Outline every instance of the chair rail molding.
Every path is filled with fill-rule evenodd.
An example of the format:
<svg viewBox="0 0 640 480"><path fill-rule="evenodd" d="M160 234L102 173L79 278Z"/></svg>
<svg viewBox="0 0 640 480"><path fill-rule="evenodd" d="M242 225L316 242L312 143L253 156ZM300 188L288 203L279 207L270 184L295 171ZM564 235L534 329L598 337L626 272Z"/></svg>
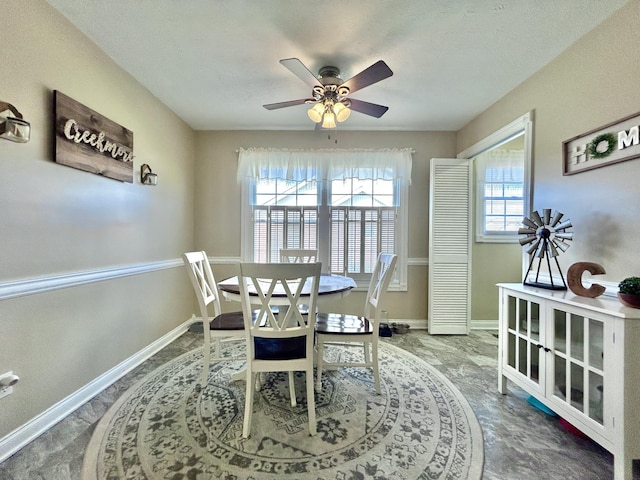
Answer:
<svg viewBox="0 0 640 480"><path fill-rule="evenodd" d="M429 264L429 259L426 257L422 258L418 257L414 258L408 258L407 264L410 266L428 266Z"/></svg>
<svg viewBox="0 0 640 480"><path fill-rule="evenodd" d="M133 275L138 275L171 268L182 267L183 263L181 259L172 259L163 261L132 264L109 268L74 272L65 274L36 277L10 281L0 282L0 301L35 294L97 282L115 279ZM210 264L234 264L241 261L241 257L209 257ZM408 266L429 266L429 258L408 258Z"/></svg>
<svg viewBox="0 0 640 480"><path fill-rule="evenodd" d="M182 267L183 263L181 259L171 259L162 261L133 264L110 268L75 272L67 274L37 277L0 283L0 301L23 296L35 294L102 281L115 279L133 275L137 275L171 268Z"/></svg>

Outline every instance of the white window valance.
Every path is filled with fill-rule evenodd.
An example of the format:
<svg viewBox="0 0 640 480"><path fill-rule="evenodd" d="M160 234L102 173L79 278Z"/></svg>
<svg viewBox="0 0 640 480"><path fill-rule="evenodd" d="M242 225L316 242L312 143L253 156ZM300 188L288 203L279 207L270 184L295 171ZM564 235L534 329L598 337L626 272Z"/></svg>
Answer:
<svg viewBox="0 0 640 480"><path fill-rule="evenodd" d="M524 150L508 150L494 149L475 157L477 176L477 183L481 186L487 183L497 182L502 183L522 183L524 178Z"/></svg>
<svg viewBox="0 0 640 480"><path fill-rule="evenodd" d="M410 184L413 150L409 148L397 149L320 149L316 150L259 148L240 148L237 176L239 182L259 178L317 181L345 178L397 180Z"/></svg>

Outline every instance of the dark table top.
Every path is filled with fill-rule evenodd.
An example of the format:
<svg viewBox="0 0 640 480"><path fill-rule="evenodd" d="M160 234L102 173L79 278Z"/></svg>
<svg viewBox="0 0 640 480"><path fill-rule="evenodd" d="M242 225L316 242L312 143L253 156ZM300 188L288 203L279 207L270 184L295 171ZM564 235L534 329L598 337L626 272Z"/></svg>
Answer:
<svg viewBox="0 0 640 480"><path fill-rule="evenodd" d="M319 289L319 295L327 295L343 293L348 291L357 286L352 278L345 276L322 274L320 278ZM218 282L218 286L221 291L232 294L239 295L239 291L238 278L237 277L231 277L220 282ZM302 295L309 295L309 289L306 285L302 290ZM275 292L273 296L285 296L284 292L281 293ZM310 280L306 283L308 283L310 288Z"/></svg>

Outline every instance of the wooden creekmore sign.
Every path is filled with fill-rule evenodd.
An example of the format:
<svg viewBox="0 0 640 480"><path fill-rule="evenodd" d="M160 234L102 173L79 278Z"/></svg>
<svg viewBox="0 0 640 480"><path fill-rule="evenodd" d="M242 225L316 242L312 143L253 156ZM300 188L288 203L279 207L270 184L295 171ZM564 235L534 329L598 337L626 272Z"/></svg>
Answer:
<svg viewBox="0 0 640 480"><path fill-rule="evenodd" d="M54 91L55 105L55 162L124 182L133 183L133 133L127 129L74 100L58 91Z"/></svg>

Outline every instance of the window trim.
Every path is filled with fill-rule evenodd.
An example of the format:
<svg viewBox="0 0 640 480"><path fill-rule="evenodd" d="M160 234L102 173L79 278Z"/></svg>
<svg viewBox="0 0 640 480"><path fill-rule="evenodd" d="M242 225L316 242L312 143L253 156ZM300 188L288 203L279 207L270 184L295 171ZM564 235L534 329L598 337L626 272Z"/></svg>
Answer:
<svg viewBox="0 0 640 480"><path fill-rule="evenodd" d="M471 159L475 170L474 157L489 150L503 145L519 135L524 134L524 174L523 197L523 216L529 217L531 210L531 173L533 134L533 111L530 111L458 154L457 158ZM517 243L519 238L517 233L491 234L485 234L482 230L481 220L483 215L482 206L478 200L477 186L474 181L473 194L474 209L475 237L475 243Z"/></svg>

